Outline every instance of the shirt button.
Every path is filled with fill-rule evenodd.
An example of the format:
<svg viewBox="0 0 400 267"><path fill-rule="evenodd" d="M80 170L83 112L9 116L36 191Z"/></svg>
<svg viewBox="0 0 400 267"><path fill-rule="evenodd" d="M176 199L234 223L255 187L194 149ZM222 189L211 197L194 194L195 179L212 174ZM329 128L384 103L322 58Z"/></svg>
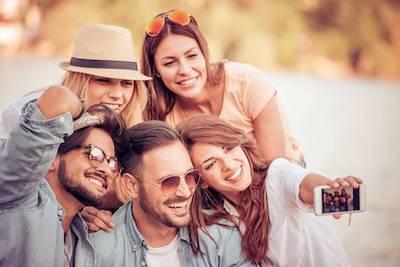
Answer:
<svg viewBox="0 0 400 267"><path fill-rule="evenodd" d="M63 117L59 118L59 122L64 123L65 119L66 118Z"/></svg>
<svg viewBox="0 0 400 267"><path fill-rule="evenodd" d="M57 211L58 216L63 217L64 215L64 210L59 208Z"/></svg>
<svg viewBox="0 0 400 267"><path fill-rule="evenodd" d="M145 261L141 261L141 266L146 266L146 265Z"/></svg>

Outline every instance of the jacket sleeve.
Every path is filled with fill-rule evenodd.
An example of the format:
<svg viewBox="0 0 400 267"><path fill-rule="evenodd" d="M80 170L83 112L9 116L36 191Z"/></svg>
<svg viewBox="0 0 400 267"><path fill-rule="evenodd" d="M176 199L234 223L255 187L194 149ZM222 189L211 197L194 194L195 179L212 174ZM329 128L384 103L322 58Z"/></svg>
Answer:
<svg viewBox="0 0 400 267"><path fill-rule="evenodd" d="M33 193L38 190L38 185L41 180L45 176L52 161L55 157L59 146L64 140L64 137L72 134L72 118L70 113L63 114L53 119L47 120L41 113L36 104L36 100L26 104L18 123L11 132L9 139L1 140L0 143L0 207L5 208L10 208L16 206L28 195Z"/></svg>

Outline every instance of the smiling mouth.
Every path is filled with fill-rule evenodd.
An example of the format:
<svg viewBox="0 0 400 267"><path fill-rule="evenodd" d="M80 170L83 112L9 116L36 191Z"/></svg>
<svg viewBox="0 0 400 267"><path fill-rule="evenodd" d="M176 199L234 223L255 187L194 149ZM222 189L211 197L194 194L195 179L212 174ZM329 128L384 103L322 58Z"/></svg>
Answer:
<svg viewBox="0 0 400 267"><path fill-rule="evenodd" d="M88 174L90 175L85 175L89 182L94 185L99 189L102 191L107 189L107 187L106 180L104 178L97 176L99 175L92 174Z"/></svg>
<svg viewBox="0 0 400 267"><path fill-rule="evenodd" d="M196 82L199 76L197 76L195 77L183 80L177 82L177 84L185 87L189 87L193 86Z"/></svg>
<svg viewBox="0 0 400 267"><path fill-rule="evenodd" d="M105 103L104 103L100 103L115 111L120 110L120 107L123 105L119 104Z"/></svg>
<svg viewBox="0 0 400 267"><path fill-rule="evenodd" d="M185 201L181 202L176 202L167 204L168 207L172 209L186 209L188 207L189 201Z"/></svg>
<svg viewBox="0 0 400 267"><path fill-rule="evenodd" d="M231 175L224 179L227 181L231 182L235 182L241 179L243 167L241 166L238 168L237 168L235 172Z"/></svg>

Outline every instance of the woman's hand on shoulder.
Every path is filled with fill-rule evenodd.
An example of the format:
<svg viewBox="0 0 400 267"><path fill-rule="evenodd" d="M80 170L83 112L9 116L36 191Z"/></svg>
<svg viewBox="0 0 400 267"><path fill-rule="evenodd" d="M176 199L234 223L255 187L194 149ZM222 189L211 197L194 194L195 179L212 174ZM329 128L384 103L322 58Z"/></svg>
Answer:
<svg viewBox="0 0 400 267"><path fill-rule="evenodd" d="M96 208L91 206L86 206L81 212L81 214L83 218L88 226L89 232L96 232L100 230L103 230L107 232L111 232L113 229L112 212L108 210L100 210Z"/></svg>

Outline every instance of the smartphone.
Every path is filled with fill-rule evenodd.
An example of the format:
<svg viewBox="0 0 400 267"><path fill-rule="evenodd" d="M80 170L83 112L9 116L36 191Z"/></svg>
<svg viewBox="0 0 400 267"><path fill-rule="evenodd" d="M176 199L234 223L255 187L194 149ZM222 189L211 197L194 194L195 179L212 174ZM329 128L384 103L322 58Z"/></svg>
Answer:
<svg viewBox="0 0 400 267"><path fill-rule="evenodd" d="M339 214L358 212L364 211L366 207L365 188L365 184L360 184L359 188L345 187L333 188L329 186L318 186L314 188L314 210L316 215L330 215L334 213Z"/></svg>

